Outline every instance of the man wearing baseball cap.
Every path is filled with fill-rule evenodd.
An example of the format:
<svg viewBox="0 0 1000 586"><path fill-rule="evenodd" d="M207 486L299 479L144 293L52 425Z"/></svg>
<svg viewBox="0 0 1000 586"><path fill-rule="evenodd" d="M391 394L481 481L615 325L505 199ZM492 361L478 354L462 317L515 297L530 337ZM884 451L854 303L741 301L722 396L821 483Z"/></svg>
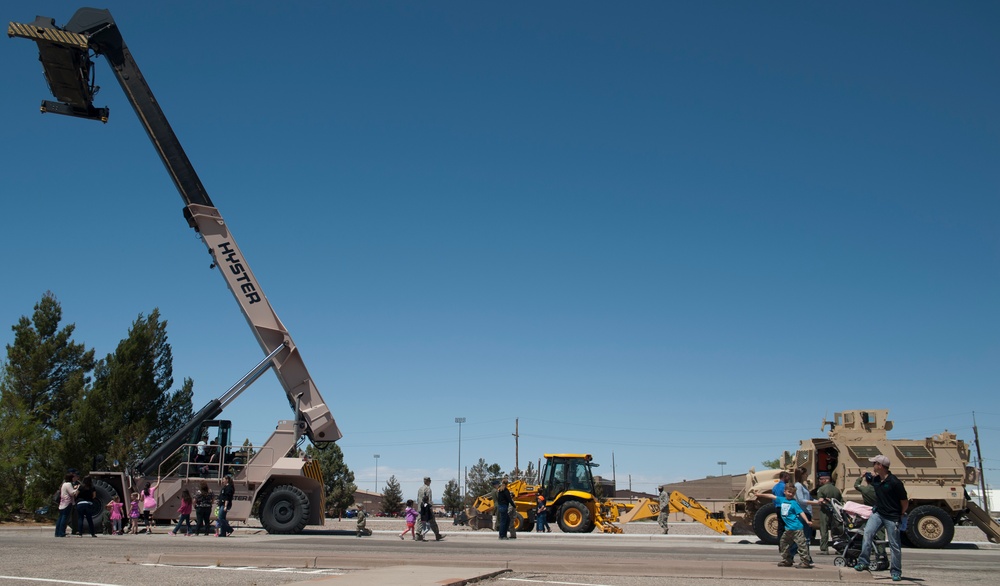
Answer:
<svg viewBox="0 0 1000 586"><path fill-rule="evenodd" d="M858 571L868 570L869 558L875 534L880 527L885 527L890 547L890 572L893 581L901 581L901 563L900 532L906 530L907 523L906 514L908 507L908 497L903 483L895 476L888 471L891 463L887 456L880 454L868 459L873 465L874 474L870 485L875 489L876 503L871 516L866 524L861 553L854 568Z"/></svg>

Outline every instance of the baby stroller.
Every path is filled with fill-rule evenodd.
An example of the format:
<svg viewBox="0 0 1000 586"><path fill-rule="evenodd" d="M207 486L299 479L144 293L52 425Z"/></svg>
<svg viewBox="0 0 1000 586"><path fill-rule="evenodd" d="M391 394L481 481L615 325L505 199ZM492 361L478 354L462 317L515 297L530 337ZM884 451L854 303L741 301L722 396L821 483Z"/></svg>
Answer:
<svg viewBox="0 0 1000 586"><path fill-rule="evenodd" d="M861 553L866 522L871 514L871 507L851 502L845 503L832 499L829 504L835 516L842 520L837 526L840 532L836 535L831 535L831 545L839 554L834 560L834 565L840 567L854 567ZM870 571L883 571L888 569L890 564L885 552L885 540L875 541L871 558L868 565Z"/></svg>

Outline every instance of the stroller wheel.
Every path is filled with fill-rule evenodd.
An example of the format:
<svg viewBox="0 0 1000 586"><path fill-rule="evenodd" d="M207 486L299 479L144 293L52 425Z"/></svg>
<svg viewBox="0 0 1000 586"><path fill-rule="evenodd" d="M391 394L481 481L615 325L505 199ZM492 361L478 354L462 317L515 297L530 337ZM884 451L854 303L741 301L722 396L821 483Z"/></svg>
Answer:
<svg viewBox="0 0 1000 586"><path fill-rule="evenodd" d="M876 566L875 571L884 571L889 569L890 565L889 560L885 557L879 555L876 559Z"/></svg>
<svg viewBox="0 0 1000 586"><path fill-rule="evenodd" d="M845 557L841 556L837 556L834 560L834 565L838 567L845 567L848 565Z"/></svg>
<svg viewBox="0 0 1000 586"><path fill-rule="evenodd" d="M883 568L882 565L882 559L881 561L877 555L872 557L871 561L869 561L868 566L869 571L873 572L880 571L887 569L889 564L886 562Z"/></svg>

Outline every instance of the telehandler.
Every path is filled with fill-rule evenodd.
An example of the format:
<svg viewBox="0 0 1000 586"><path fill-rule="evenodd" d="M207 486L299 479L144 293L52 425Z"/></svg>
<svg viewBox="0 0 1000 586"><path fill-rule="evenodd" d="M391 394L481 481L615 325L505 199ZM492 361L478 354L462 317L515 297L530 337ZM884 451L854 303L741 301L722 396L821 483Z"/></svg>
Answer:
<svg viewBox="0 0 1000 586"><path fill-rule="evenodd" d="M125 502L147 482L159 482L153 519L163 521L177 518L180 491L188 488L193 495L203 481L217 492L225 475L233 476L235 494L229 520L246 521L256 505L262 525L270 533L298 533L306 524L324 524L324 483L318 464L297 456L297 449L304 436L319 447L342 437L330 410L317 389L292 338L273 309L222 216L213 203L168 122L108 10L81 7L62 28L51 18L38 16L32 24L9 23L7 35L36 41L48 87L57 101L43 100L40 111L108 122L109 109L95 107L92 101L97 90L92 55L105 57L184 201L183 216L204 242L212 259L210 267L219 269L266 357L220 398L211 401L169 439L129 472L92 471L98 496L95 509L103 513L98 520L106 522L105 506L115 495ZM224 408L268 369L273 370L284 390L296 418L278 423L275 431L262 446L234 451L230 448L229 422L215 419ZM220 443L215 461L196 462L197 441L209 430L216 434Z"/></svg>

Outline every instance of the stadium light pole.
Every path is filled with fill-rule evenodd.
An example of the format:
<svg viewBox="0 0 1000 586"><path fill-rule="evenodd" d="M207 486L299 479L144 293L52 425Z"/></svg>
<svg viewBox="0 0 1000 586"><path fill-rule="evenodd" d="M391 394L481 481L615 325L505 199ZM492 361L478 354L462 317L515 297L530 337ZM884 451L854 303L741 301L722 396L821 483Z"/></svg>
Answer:
<svg viewBox="0 0 1000 586"><path fill-rule="evenodd" d="M720 476L724 476L724 466L728 463L725 461L718 461L717 464L720 465Z"/></svg>
<svg viewBox="0 0 1000 586"><path fill-rule="evenodd" d="M378 459L380 458L380 454L374 454L375 464L375 492L377 495L378 491Z"/></svg>
<svg viewBox="0 0 1000 586"><path fill-rule="evenodd" d="M459 426L458 456L458 460L457 479L459 491L460 495L462 495L462 486L461 463L461 427L464 422L466 422L466 417L456 417L455 421Z"/></svg>

